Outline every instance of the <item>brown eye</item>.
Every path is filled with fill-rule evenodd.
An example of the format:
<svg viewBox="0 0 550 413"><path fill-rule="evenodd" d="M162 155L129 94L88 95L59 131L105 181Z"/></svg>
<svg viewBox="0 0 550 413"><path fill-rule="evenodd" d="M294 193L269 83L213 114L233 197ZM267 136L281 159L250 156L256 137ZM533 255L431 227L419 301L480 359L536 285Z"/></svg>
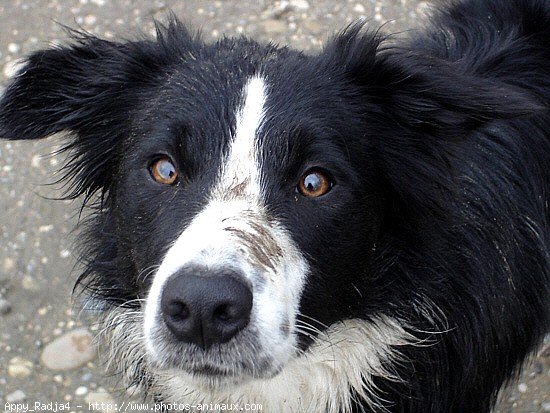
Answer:
<svg viewBox="0 0 550 413"><path fill-rule="evenodd" d="M149 169L152 177L158 183L166 185L170 185L174 183L178 177L178 173L173 163L170 158L166 157L162 157L155 160L151 165Z"/></svg>
<svg viewBox="0 0 550 413"><path fill-rule="evenodd" d="M333 185L331 181L328 176L324 172L317 170L309 170L303 175L298 184L298 191L303 195L309 197L318 197L323 195L330 191Z"/></svg>

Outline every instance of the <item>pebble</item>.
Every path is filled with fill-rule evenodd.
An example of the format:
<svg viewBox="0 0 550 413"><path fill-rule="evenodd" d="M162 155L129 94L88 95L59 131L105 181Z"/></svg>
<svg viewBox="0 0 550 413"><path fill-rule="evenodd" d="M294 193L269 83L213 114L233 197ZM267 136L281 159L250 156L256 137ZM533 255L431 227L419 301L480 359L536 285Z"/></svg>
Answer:
<svg viewBox="0 0 550 413"><path fill-rule="evenodd" d="M82 375L81 380L86 382L90 381L93 377L92 373L89 372Z"/></svg>
<svg viewBox="0 0 550 413"><path fill-rule="evenodd" d="M7 403L16 403L24 401L26 398L26 394L21 390L17 390L7 395L5 399Z"/></svg>
<svg viewBox="0 0 550 413"><path fill-rule="evenodd" d="M26 290L35 290L38 288L37 284L35 280L32 276L28 275L26 275L22 278L21 283L22 287Z"/></svg>
<svg viewBox="0 0 550 413"><path fill-rule="evenodd" d="M541 362L536 362L533 367L532 371L529 375L529 377L534 377L543 373L544 372L544 368Z"/></svg>
<svg viewBox="0 0 550 413"><path fill-rule="evenodd" d="M39 168L41 164L42 157L39 155L36 154L32 156L31 162L31 166L35 168Z"/></svg>
<svg viewBox="0 0 550 413"><path fill-rule="evenodd" d="M33 363L30 361L20 357L14 357L9 361L8 372L9 376L15 378L21 378L28 377L32 373L33 367Z"/></svg>
<svg viewBox="0 0 550 413"><path fill-rule="evenodd" d="M87 394L88 392L88 388L84 386L79 386L75 391L75 395L78 396L83 396Z"/></svg>
<svg viewBox="0 0 550 413"><path fill-rule="evenodd" d="M297 10L302 10L300 11L308 10L310 6L308 2L305 0L290 0L290 3L291 7Z"/></svg>
<svg viewBox="0 0 550 413"><path fill-rule="evenodd" d="M92 342L92 336L88 330L84 328L79 328L65 334L48 344L44 349L41 356L41 361L47 368L57 371L65 371L78 368L95 359L97 355L97 348Z"/></svg>
<svg viewBox="0 0 550 413"><path fill-rule="evenodd" d="M14 269L15 267L15 263L13 259L9 258L5 258L3 263L3 267L4 271L8 272Z"/></svg>
<svg viewBox="0 0 550 413"><path fill-rule="evenodd" d="M528 388L527 386L528 385L524 383L520 383L519 385L518 383L518 391L521 393L526 393Z"/></svg>
<svg viewBox="0 0 550 413"><path fill-rule="evenodd" d="M546 403L542 403L542 408L544 412L550 412L550 402L544 402Z"/></svg>
<svg viewBox="0 0 550 413"><path fill-rule="evenodd" d="M13 54L17 53L20 49L20 46L18 44L14 43L9 43L8 46L8 51Z"/></svg>
<svg viewBox="0 0 550 413"><path fill-rule="evenodd" d="M8 301L4 299L0 299L0 315L5 315L11 312L12 308L11 303Z"/></svg>
<svg viewBox="0 0 550 413"><path fill-rule="evenodd" d="M287 30L287 26L285 22L280 20L272 19L270 19L263 22L262 25L266 33L271 34L276 34L285 33Z"/></svg>
<svg viewBox="0 0 550 413"><path fill-rule="evenodd" d="M86 17L85 15L84 22L85 24L90 26L95 24L97 21L97 17L94 15L87 15Z"/></svg>
<svg viewBox="0 0 550 413"><path fill-rule="evenodd" d="M100 387L95 391L88 393L85 398L85 402L89 404L93 404L98 403L100 410L94 410L97 411L109 411L107 410L101 410L102 405L107 407L111 406L111 410L115 402L111 395L104 389Z"/></svg>
<svg viewBox="0 0 550 413"><path fill-rule="evenodd" d="M323 26L319 23L313 20L309 20L305 22L304 23L304 27L309 31L315 34L316 34L320 33L323 29Z"/></svg>
<svg viewBox="0 0 550 413"><path fill-rule="evenodd" d="M365 7L361 4L359 4L359 3L355 5L353 10L358 13L365 13L366 11Z"/></svg>

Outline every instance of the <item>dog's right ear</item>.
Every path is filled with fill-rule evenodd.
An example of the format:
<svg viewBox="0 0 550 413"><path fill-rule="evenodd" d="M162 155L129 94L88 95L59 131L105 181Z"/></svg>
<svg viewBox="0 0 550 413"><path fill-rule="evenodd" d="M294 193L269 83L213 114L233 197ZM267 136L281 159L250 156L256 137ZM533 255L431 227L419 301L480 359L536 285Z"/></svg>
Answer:
<svg viewBox="0 0 550 413"><path fill-rule="evenodd" d="M194 41L182 24L173 18L167 28L157 24L157 41L146 40L133 42L117 43L100 39L90 35L72 31L73 44L35 52L28 57L0 100L0 139L38 139L63 131L71 131L70 140L65 148L72 152L64 174L71 179L71 191L67 197L75 197L85 193L89 196L100 189L104 191L108 189L114 164L123 138L129 134L129 117L133 108L137 105L149 85L153 85L162 73L163 68L193 47Z"/></svg>

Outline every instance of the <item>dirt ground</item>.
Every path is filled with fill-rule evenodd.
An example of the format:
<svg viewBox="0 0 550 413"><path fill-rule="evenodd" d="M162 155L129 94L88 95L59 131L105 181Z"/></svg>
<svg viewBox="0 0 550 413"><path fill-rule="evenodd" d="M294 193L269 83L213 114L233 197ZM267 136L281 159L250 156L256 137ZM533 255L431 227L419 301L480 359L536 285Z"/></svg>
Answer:
<svg viewBox="0 0 550 413"><path fill-rule="evenodd" d="M71 289L79 270L75 269L74 244L79 234L70 233L77 221L79 202L50 201L45 198L59 195L54 185L42 185L55 180L54 173L63 161L58 157L46 156L59 142L56 138L40 142L0 142L0 412L9 410L6 402L42 403L69 402L71 411L88 411L91 407L86 403L105 400L121 402L133 399L114 379L106 376L101 358L90 357L78 367L65 371L51 370L41 359L42 352L48 345L84 323L92 331L96 328L79 318L80 310L71 304ZM205 39L213 39L224 33L230 35L246 34L262 41L271 40L305 50L317 50L330 34L356 19L368 17L372 27L386 22L385 31L395 32L418 27L429 6L427 2L415 0L353 1L339 0L239 1L185 0L179 1L111 0L1 0L0 8L0 91L17 69L17 59L38 48L65 41L67 37L59 23L73 27L81 27L105 38L133 38L137 32L153 32L153 18L164 20L170 9L193 27L201 29ZM496 411L500 413L539 412L550 411L550 351L547 346L527 368L520 379L501 395L501 401ZM52 410L47 405L38 410Z"/></svg>

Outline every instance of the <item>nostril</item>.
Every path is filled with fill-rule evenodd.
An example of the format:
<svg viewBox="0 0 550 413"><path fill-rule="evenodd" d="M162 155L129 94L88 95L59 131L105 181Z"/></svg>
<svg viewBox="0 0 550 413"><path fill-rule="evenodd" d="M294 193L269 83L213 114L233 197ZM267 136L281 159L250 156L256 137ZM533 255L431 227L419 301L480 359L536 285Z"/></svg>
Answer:
<svg viewBox="0 0 550 413"><path fill-rule="evenodd" d="M180 301L172 301L166 305L164 311L166 315L174 319L179 320L184 320L190 317L190 311L188 307L184 302Z"/></svg>
<svg viewBox="0 0 550 413"><path fill-rule="evenodd" d="M220 305L214 310L213 317L217 320L225 322L231 322L234 318L238 316L237 312L234 307L229 304L224 304Z"/></svg>

